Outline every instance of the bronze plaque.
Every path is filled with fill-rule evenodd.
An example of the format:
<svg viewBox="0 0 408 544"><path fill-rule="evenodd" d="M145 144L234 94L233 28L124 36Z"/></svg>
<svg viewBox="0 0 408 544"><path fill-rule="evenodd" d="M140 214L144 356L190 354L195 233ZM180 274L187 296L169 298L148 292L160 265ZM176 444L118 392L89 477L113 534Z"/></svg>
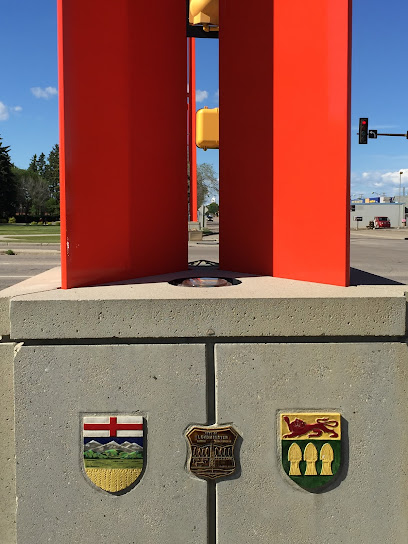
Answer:
<svg viewBox="0 0 408 544"><path fill-rule="evenodd" d="M195 426L191 427L187 430L186 435L190 449L190 455L188 463L189 470L198 477L205 479L215 479L232 475L236 470L235 453L234 448L238 434L231 425L223 426L214 425L212 426Z"/></svg>

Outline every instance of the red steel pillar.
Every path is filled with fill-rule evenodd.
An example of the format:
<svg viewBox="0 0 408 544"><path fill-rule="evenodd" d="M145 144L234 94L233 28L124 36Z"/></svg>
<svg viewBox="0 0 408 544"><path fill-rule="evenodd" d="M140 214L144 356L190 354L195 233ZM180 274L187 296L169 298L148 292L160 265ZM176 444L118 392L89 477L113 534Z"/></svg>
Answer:
<svg viewBox="0 0 408 544"><path fill-rule="evenodd" d="M92 0L58 0L61 170L61 205L62 287L67 288L116 281L186 269L187 263L186 192L186 155L185 90L187 75L185 16L185 0L173 0L171 11L166 0L151 2ZM172 219L171 244L165 226L170 211Z"/></svg>
<svg viewBox="0 0 408 544"><path fill-rule="evenodd" d="M226 269L338 285L349 285L349 208L350 72L351 0L317 0L313 2L278 0L262 0L250 5L244 0L220 0L220 199L222 209L220 228L220 267ZM243 212L249 218L245 221L241 220Z"/></svg>
<svg viewBox="0 0 408 544"><path fill-rule="evenodd" d="M188 112L189 140L188 144L189 152L190 176L190 221L197 221L197 170L196 147L196 79L195 38L188 38L189 50L189 107Z"/></svg>

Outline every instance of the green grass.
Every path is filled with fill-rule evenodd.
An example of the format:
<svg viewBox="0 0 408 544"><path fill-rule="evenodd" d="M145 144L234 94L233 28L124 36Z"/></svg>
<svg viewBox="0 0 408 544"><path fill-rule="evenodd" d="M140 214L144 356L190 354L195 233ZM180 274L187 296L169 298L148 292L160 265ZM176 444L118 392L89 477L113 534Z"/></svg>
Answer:
<svg viewBox="0 0 408 544"><path fill-rule="evenodd" d="M120 469L131 468L143 468L143 459L84 459L84 463L86 468L116 468Z"/></svg>
<svg viewBox="0 0 408 544"><path fill-rule="evenodd" d="M23 225L17 226L14 224L0 224L0 235L12 235L16 234L21 235L44 234L50 235L55 234L60 234L60 226L47 225L45 226L37 226Z"/></svg>
<svg viewBox="0 0 408 544"><path fill-rule="evenodd" d="M9 242L11 241L15 243L60 243L60 235L50 236L41 236L35 235L33 236L9 236L0 240L0 241Z"/></svg>

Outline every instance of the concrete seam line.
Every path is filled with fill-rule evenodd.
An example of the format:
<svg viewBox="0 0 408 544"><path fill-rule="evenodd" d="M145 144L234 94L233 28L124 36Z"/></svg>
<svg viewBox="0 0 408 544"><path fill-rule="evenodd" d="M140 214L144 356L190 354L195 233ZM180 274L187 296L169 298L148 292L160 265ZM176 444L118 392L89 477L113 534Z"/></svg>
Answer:
<svg viewBox="0 0 408 544"><path fill-rule="evenodd" d="M70 338L44 339L32 339L8 338L0 341L0 343L9 342L13 342L18 343L23 342L25 346L43 346L76 345L80 346L89 345L136 345L155 344L159 345L164 344L205 344L249 344L253 343L270 344L289 344L320 343L324 344L331 343L343 344L348 343L408 343L408 337L404 336L326 336L284 337L279 336L275 337L211 337L210 341L207 337L197 337L193 338L185 337L175 338L171 337L157 338Z"/></svg>
<svg viewBox="0 0 408 544"><path fill-rule="evenodd" d="M205 344L206 379L206 391L207 413L207 425L211 425L216 423L216 399L215 394L216 384L215 365L214 358L215 346L212 340ZM216 510L217 512L216 501L217 497L216 492L216 485L215 481L208 480L207 483L207 540L208 544L216 544L217 540L217 523Z"/></svg>

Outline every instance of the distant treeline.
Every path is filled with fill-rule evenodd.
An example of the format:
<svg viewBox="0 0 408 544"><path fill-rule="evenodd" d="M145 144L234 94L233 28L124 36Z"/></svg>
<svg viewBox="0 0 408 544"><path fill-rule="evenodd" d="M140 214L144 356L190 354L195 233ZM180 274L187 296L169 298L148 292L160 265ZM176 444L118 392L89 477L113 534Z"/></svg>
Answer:
<svg viewBox="0 0 408 544"><path fill-rule="evenodd" d="M44 153L33 156L27 169L17 168L12 162L10 156L10 146L4 146L0 136L0 222L7 222L9 218L15 217L18 222L28 222L42 218L49 220L58 220L60 212L59 150L59 145L55 144L47 158Z"/></svg>

